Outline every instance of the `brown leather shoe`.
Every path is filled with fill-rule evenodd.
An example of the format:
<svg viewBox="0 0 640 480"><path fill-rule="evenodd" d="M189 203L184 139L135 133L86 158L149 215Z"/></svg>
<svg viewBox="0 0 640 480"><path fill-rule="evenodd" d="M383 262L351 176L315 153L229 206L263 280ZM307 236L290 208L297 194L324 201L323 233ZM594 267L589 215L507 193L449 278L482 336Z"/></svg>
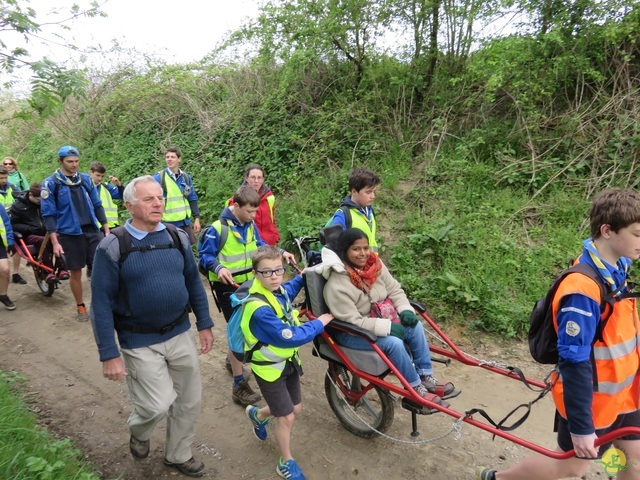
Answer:
<svg viewBox="0 0 640 480"><path fill-rule="evenodd" d="M232 398L234 402L243 406L244 407L254 404L261 400L261 396L252 390L248 383L246 378L237 386L232 389Z"/></svg>
<svg viewBox="0 0 640 480"><path fill-rule="evenodd" d="M150 448L150 440L142 441L137 439L132 435L130 439L129 445L130 451L133 457L138 460L142 460L147 458L149 454Z"/></svg>
<svg viewBox="0 0 640 480"><path fill-rule="evenodd" d="M204 475L206 471L203 462L195 460L192 456L192 458L185 462L181 463L175 463L169 462L166 458L162 460L166 466L174 467L183 474L187 476L194 477L200 477Z"/></svg>

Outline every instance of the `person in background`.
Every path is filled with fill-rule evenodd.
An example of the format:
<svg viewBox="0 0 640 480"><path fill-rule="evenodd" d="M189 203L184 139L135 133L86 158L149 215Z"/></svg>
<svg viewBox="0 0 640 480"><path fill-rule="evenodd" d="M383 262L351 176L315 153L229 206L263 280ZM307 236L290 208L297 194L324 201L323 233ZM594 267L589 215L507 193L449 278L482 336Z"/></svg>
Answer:
<svg viewBox="0 0 640 480"><path fill-rule="evenodd" d="M165 159L167 168L154 175L155 180L161 185L166 203L163 221L173 224L188 233L192 245L196 244L197 240L196 236L201 230L198 200L191 176L179 168L182 158L181 151L176 147L170 147L165 152ZM190 219L192 215L194 219L192 227Z"/></svg>
<svg viewBox="0 0 640 480"><path fill-rule="evenodd" d="M83 322L90 320L83 300L82 269L86 266L92 267L96 247L104 236L97 225L101 224L105 235L109 233L109 228L102 204L89 174L79 172L79 152L74 146L62 146L58 152L59 169L43 181L41 195L41 212L53 246L53 251L56 256L65 255L66 265L70 272L70 287L76 303L76 319Z"/></svg>
<svg viewBox="0 0 640 480"><path fill-rule="evenodd" d="M195 435L195 425L201 408L202 388L195 337L189 318L190 309L195 313L201 354L209 353L214 340L208 302L186 232L160 222L164 212L163 191L152 176L134 178L124 190L125 205L131 216L122 229L130 237L132 249L125 258L121 258L119 239L113 234L107 236L97 248L91 284L92 294L92 323L104 377L115 382L126 379L133 407L128 423L130 433L129 450L136 461L147 458L150 452L150 439L156 425L166 417L166 440L163 463L190 477L200 477L206 473L204 464L193 457L192 446Z"/></svg>
<svg viewBox="0 0 640 480"><path fill-rule="evenodd" d="M558 336L557 341L559 361L550 379L553 398L556 408L554 424L559 452L574 450L575 456L560 460L540 455L529 458L503 471L498 471L482 466L476 467L477 480L550 480L573 477L584 477L590 464L601 456L612 445L625 453L627 461L618 471L616 478L620 480L640 479L640 435L630 434L596 447L594 442L604 434L625 427L640 427L639 393L640 389L640 352L637 345L640 332L636 298L619 298L629 291L628 276L632 261L640 259L640 194L633 190L613 189L602 192L593 200L590 210L590 223L591 237L583 241L582 252L575 262L589 265L600 277L617 299L613 305L604 328L598 333L598 326L602 316L601 305L601 289L595 280L579 273L570 273L562 279L552 301L552 316Z"/></svg>
<svg viewBox="0 0 640 480"><path fill-rule="evenodd" d="M9 181L9 160L5 159L2 166L0 166L0 204L2 204L7 212L15 199L14 195L18 192L18 188L14 184ZM13 255L13 274L11 278L12 282L18 284L27 284L27 282L19 273L21 259L19 255Z"/></svg>
<svg viewBox="0 0 640 480"><path fill-rule="evenodd" d="M0 203L0 302L4 305L7 310L13 310L17 307L9 298L7 294L8 290L10 270L9 269L8 254L15 254L13 231L10 220L3 205Z"/></svg>
<svg viewBox="0 0 640 480"><path fill-rule="evenodd" d="M299 347L313 340L334 317L328 313L301 325L297 312L293 309L292 302L303 287L302 274L283 284L284 269L282 252L271 246L259 247L252 259L254 279L249 289L249 298L243 306L241 326L245 342L245 354L268 406L260 408L250 405L244 410L251 422L255 437L264 442L268 434L266 426L271 417L276 418L275 437L281 452L276 471L280 477L291 480L306 480L291 451L291 434L295 418L302 411L302 400L300 378L302 374L301 362L298 353Z"/></svg>
<svg viewBox="0 0 640 480"><path fill-rule="evenodd" d="M109 228L116 228L119 224L117 205L112 201L117 200L122 200L123 196L124 187L116 176L108 175L109 183L103 181L106 172L106 168L102 162L91 162L89 174L98 192L108 222Z"/></svg>
<svg viewBox="0 0 640 480"><path fill-rule="evenodd" d="M253 163L247 166L244 173L244 180L243 185L248 185L256 191L260 197L260 201L254 221L260 232L261 238L269 245L274 246L280 241L280 235L276 226L275 217L275 197L270 187L265 184L265 173L263 168L259 164ZM227 201L227 206L231 204L233 197Z"/></svg>
<svg viewBox="0 0 640 480"><path fill-rule="evenodd" d="M374 252L378 252L378 244L376 236L377 232L377 227L375 215L372 205L376 191L381 182L380 177L369 169L354 169L350 174L348 183L350 195L344 197L339 209L337 210L327 224L327 226L334 225L341 225L343 229L358 228L367 234L370 248Z"/></svg>
<svg viewBox="0 0 640 480"><path fill-rule="evenodd" d="M8 181L19 191L24 191L28 190L30 186L24 174L18 170L18 163L16 159L12 157L5 157L2 163L8 170Z"/></svg>

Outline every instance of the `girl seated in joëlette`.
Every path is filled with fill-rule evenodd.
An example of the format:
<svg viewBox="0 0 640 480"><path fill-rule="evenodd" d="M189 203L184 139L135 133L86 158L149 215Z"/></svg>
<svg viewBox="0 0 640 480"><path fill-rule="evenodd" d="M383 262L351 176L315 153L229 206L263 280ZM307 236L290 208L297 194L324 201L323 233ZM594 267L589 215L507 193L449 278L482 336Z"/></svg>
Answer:
<svg viewBox="0 0 640 480"><path fill-rule="evenodd" d="M443 406L449 407L443 400L457 396L460 392L451 382L439 383L433 374L433 367L424 329L401 286L392 276L377 254L370 250L367 235L359 229L345 229L336 240L322 250L322 275L328 279L323 293L325 301L335 318L344 321L373 332L378 338L376 343L414 389L421 397ZM338 344L357 350L371 350L369 343L363 338L344 332L338 332L335 337ZM405 344L409 347L411 355L406 351Z"/></svg>

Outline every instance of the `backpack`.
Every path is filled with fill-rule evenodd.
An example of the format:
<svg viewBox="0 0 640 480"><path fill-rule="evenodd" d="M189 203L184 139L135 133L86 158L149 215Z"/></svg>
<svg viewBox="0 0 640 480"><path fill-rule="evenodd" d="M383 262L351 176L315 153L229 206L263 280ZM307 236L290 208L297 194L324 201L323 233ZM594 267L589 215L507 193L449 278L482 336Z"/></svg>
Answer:
<svg viewBox="0 0 640 480"><path fill-rule="evenodd" d="M144 252L154 250L172 248L178 248L182 255L185 255L176 227L172 224L163 222L172 240L171 244L136 246L132 245L131 235L124 226L117 227L109 231L118 239L119 247L118 267L120 272L123 264L131 253L135 251L142 251ZM131 316L129 299L126 287L121 277L119 278L120 288L122 289L125 303L125 316Z"/></svg>
<svg viewBox="0 0 640 480"><path fill-rule="evenodd" d="M245 341L241 326L241 322L245 304L250 300L260 300L269 303L264 295L257 293L249 294L249 290L253 283L253 279L243 283L230 297L231 304L234 309L227 325L227 337L230 350L238 355L244 355L244 363L250 362L253 352L261 347L263 343L258 341L251 350L247 352L244 351L244 345Z"/></svg>
<svg viewBox="0 0 640 480"><path fill-rule="evenodd" d="M345 217L346 230L352 227L352 216L350 207L349 207L345 205L341 205L339 209L337 209L342 211ZM334 214L330 219L326 222L325 227L327 227L331 226L331 222L333 218L333 216L335 216L335 211Z"/></svg>
<svg viewBox="0 0 640 480"><path fill-rule="evenodd" d="M552 302L559 286L566 276L572 273L580 273L588 277L597 283L600 289L600 307L601 315L594 341L603 340L602 333L613 310L613 304L623 298L628 298L636 294L624 294L616 299L615 292L610 292L598 273L590 265L579 263L566 270L558 276L548 291L547 295L537 300L535 304L529 319L530 327L528 335L529 348L532 356L537 362L545 364L556 364L559 359L557 347L558 338L552 316Z"/></svg>
<svg viewBox="0 0 640 480"><path fill-rule="evenodd" d="M228 237L228 232L229 228L227 224L221 221L221 228L219 244L219 252L225 244ZM202 249L204 239L213 225L210 225L200 230L202 231L198 234L197 243L197 249L199 253ZM198 260L198 267L199 271L205 278L209 279L207 270L205 266Z"/></svg>

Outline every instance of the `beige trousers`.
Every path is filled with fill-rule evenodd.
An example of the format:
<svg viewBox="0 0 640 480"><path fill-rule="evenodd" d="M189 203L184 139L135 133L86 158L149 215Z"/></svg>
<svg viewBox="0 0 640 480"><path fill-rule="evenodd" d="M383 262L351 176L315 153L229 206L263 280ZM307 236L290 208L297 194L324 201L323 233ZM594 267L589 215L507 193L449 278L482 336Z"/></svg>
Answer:
<svg viewBox="0 0 640 480"><path fill-rule="evenodd" d="M195 422L200 411L202 390L194 331L191 329L165 342L137 349L121 349L128 375L126 376L130 397L133 403L133 410L128 420L129 432L140 441L149 440L157 423L167 417L166 440L164 456L167 461L174 463L183 463L192 457L191 446L195 436Z"/></svg>

